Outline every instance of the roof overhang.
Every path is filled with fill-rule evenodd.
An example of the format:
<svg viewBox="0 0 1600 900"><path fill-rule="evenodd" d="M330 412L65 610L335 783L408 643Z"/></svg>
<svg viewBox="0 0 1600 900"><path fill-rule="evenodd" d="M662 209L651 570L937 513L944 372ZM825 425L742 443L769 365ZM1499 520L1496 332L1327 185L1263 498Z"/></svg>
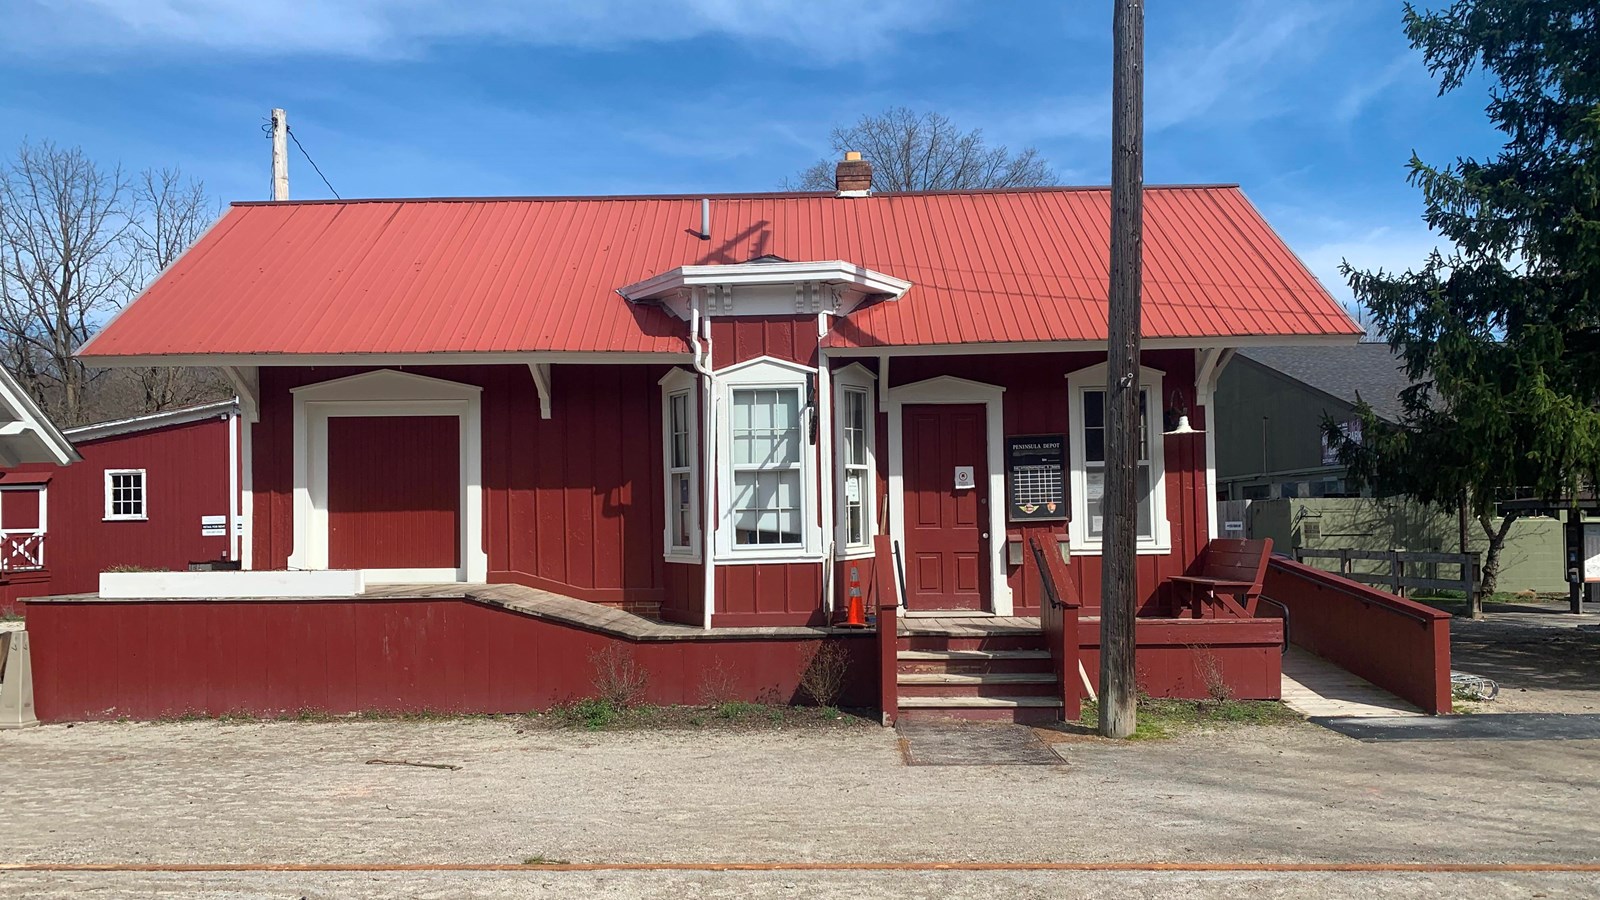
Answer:
<svg viewBox="0 0 1600 900"><path fill-rule="evenodd" d="M823 343L823 348L830 357L934 356L955 355L977 355L1106 351L1109 345L1105 339L1089 340L1018 342L976 342L929 344L879 344L860 346ZM1197 349L1230 349L1254 346L1323 346L1354 345L1360 335L1319 335L1255 335L1168 337L1143 337L1139 345L1145 350Z"/></svg>
<svg viewBox="0 0 1600 900"><path fill-rule="evenodd" d="M0 465L11 466L27 463L53 463L57 465L66 465L82 459L69 441L44 414L26 391L7 370L0 368L0 405L9 420L0 424Z"/></svg>
<svg viewBox="0 0 1600 900"><path fill-rule="evenodd" d="M703 312L710 315L761 315L788 312L798 314L820 313L845 314L870 299L897 300L912 288L912 283L847 261L827 260L819 261L757 261L748 263L681 266L618 289L619 294L632 302L655 302L682 319L689 319L692 304L699 302Z"/></svg>

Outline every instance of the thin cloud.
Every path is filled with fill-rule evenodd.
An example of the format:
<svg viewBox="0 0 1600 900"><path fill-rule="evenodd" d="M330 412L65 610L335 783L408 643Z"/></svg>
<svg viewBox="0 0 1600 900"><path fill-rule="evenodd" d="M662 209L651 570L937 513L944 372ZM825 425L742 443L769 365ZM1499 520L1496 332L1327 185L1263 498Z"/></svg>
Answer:
<svg viewBox="0 0 1600 900"><path fill-rule="evenodd" d="M803 4L773 0L667 0L645 4L606 0L560 3L517 0L121 0L26 0L0 35L0 46L20 55L62 57L64 51L88 49L113 52L224 53L265 57L296 54L371 59L414 57L441 43L480 40L533 45L613 49L636 44L672 42L707 36L780 43L794 48L791 62L835 62L881 52L903 35L937 28L948 12L948 0L886 0L865 4L848 0L809 0ZM660 64L693 67L693 59L657 60Z"/></svg>
<svg viewBox="0 0 1600 900"><path fill-rule="evenodd" d="M1407 53L1398 57L1369 77L1358 81L1349 88L1335 105L1333 111L1334 120L1341 125L1348 125L1360 116L1368 106L1401 80L1413 66L1421 69L1415 54Z"/></svg>

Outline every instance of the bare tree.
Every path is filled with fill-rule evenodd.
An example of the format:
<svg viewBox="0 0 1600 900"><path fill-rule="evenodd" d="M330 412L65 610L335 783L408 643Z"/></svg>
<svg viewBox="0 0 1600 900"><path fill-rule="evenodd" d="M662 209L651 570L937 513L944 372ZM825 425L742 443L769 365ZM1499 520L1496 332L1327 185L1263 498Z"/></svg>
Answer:
<svg viewBox="0 0 1600 900"><path fill-rule="evenodd" d="M947 117L935 112L918 113L901 106L876 115L865 115L852 126L834 128L831 133L832 159L824 159L783 182L784 190L833 190L835 161L848 151L860 151L873 165L873 190L894 191L1027 187L1055 184L1057 176L1032 146L1012 154L1007 147L986 145L980 128L963 133Z"/></svg>
<svg viewBox="0 0 1600 900"><path fill-rule="evenodd" d="M125 302L132 261L127 247L133 226L129 208L129 186L120 168L101 169L78 148L62 149L48 141L35 144L24 142L10 164L0 168L0 336L6 363L23 379L50 414L64 425L84 422L86 390L96 375L72 356L74 351L88 336L90 329Z"/></svg>
<svg viewBox="0 0 1600 900"><path fill-rule="evenodd" d="M135 212L131 240L133 253L127 296L134 297L177 260L206 230L219 213L216 203L208 196L201 181L185 178L177 168L144 169L133 189ZM227 396L231 391L215 369L191 367L154 367L132 370L142 393L142 412L154 412Z"/></svg>

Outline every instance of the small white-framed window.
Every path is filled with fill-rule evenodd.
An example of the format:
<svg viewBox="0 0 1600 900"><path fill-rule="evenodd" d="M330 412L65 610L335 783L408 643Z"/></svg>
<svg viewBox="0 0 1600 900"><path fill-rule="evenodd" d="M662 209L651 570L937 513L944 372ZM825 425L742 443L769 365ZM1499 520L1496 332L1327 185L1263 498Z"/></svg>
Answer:
<svg viewBox="0 0 1600 900"><path fill-rule="evenodd" d="M700 559L699 421L696 377L685 370L676 368L661 379L663 412L664 509L665 513L664 556L669 560L696 562Z"/></svg>
<svg viewBox="0 0 1600 900"><path fill-rule="evenodd" d="M877 527L875 476L875 415L873 404L875 376L857 362L834 373L835 441L837 495L835 503L836 528L835 543L841 557L870 554Z"/></svg>
<svg viewBox="0 0 1600 900"><path fill-rule="evenodd" d="M1072 516L1069 526L1069 548L1074 553L1099 554L1106 520L1102 511L1105 484L1106 366L1102 364L1068 374L1070 432L1069 444ZM1139 371L1140 436L1136 474L1137 529L1138 552L1155 554L1170 552L1170 528L1166 514L1161 398L1163 372L1142 366Z"/></svg>
<svg viewBox="0 0 1600 900"><path fill-rule="evenodd" d="M717 536L719 558L737 562L767 559L798 560L816 557L820 540L818 536L814 436L810 384L816 370L763 356L720 372L719 433L720 520Z"/></svg>
<svg viewBox="0 0 1600 900"><path fill-rule="evenodd" d="M105 521L146 520L148 516L146 469L115 469L105 471Z"/></svg>

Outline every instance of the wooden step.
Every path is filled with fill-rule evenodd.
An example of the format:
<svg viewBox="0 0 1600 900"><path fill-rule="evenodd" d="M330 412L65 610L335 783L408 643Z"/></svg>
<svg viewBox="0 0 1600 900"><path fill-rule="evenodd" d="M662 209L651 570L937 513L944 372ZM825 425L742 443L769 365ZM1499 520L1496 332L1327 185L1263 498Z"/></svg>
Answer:
<svg viewBox="0 0 1600 900"><path fill-rule="evenodd" d="M1058 708L1062 706L1061 698L1041 697L973 697L900 697L898 706L902 709L1002 709L1029 708Z"/></svg>
<svg viewBox="0 0 1600 900"><path fill-rule="evenodd" d="M1000 650L958 649L956 650L901 650L897 652L897 659L904 660L935 661L941 660L970 661L1004 659L1008 660L1025 659L1048 659L1052 657L1048 650Z"/></svg>
<svg viewBox="0 0 1600 900"><path fill-rule="evenodd" d="M922 685L939 684L962 685L1003 684L1055 684L1056 677L1049 673L1006 672L1000 673L967 674L961 673L902 673L897 675L897 683L904 685Z"/></svg>

